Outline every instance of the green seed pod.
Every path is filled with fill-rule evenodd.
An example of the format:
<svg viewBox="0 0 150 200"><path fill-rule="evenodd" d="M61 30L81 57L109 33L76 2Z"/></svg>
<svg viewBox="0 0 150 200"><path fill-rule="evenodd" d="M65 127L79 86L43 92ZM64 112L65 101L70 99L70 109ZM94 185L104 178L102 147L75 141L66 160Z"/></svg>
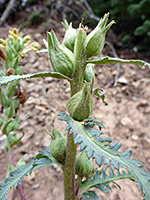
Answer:
<svg viewBox="0 0 150 200"><path fill-rule="evenodd" d="M72 52L67 48L65 46L61 45L57 39L55 34L54 31L52 31L47 33L48 37L48 50L50 63L54 72L58 72L66 76L71 77L74 70L74 65L75 61L74 60L74 56Z"/></svg>
<svg viewBox="0 0 150 200"><path fill-rule="evenodd" d="M67 108L69 113L72 118L78 121L82 121L87 118L88 118L91 113L92 113L93 107L93 101L91 92L90 83L85 82L82 89L79 92L72 96L68 102Z"/></svg>
<svg viewBox="0 0 150 200"><path fill-rule="evenodd" d="M52 140L50 144L50 151L53 157L55 158L58 163L63 164L64 164L64 163L66 156L66 148L67 140L65 136L61 133L57 131L55 127L53 127L53 132L52 130L53 135L52 136Z"/></svg>
<svg viewBox="0 0 150 200"><path fill-rule="evenodd" d="M68 23L65 19L63 25L65 27L66 31L63 41L63 45L73 52L74 50L75 41L76 35L77 30L74 28L72 28L72 24L71 22L68 26Z"/></svg>
<svg viewBox="0 0 150 200"><path fill-rule="evenodd" d="M89 63L88 65L87 63L87 65L84 72L84 80L85 80L90 83L91 91L92 93L93 87L95 74L94 73L94 64Z"/></svg>
<svg viewBox="0 0 150 200"><path fill-rule="evenodd" d="M112 21L106 26L107 20L109 16L109 13L105 14L103 18L100 21L94 30L87 36L86 43L86 52L87 58L89 58L93 56L97 56L102 50L104 46L105 41L105 37L106 33L111 26L111 25L115 23L116 22Z"/></svg>
<svg viewBox="0 0 150 200"><path fill-rule="evenodd" d="M77 155L75 168L75 172L78 176L83 177L89 178L93 176L94 174L94 168L93 164L92 159L88 159L85 151Z"/></svg>

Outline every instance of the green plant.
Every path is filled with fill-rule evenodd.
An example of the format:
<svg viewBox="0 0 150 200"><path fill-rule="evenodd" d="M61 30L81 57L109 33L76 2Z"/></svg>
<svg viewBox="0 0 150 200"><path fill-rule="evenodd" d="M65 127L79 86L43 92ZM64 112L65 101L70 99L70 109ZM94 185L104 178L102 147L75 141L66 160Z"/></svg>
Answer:
<svg viewBox="0 0 150 200"><path fill-rule="evenodd" d="M44 41L47 48L38 52L48 52L50 62L52 71L39 73L15 76L15 75L0 77L0 85L10 84L8 83L22 79L41 77L47 77L47 76L59 79L65 79L69 81L70 85L70 98L67 105L70 116L63 112L59 113L59 120L64 121L67 123L65 130L67 131L67 138L54 127L53 130L53 134L46 132L52 136L52 139L50 147L45 147L45 151L39 151L39 154L32 159L27 165L17 167L4 182L0 188L0 198L3 200L7 199L6 195L9 189L14 186L15 187L20 184L24 177L36 169L55 163L63 169L64 177L64 200L74 200L85 199L98 200L98 195L89 189L96 188L103 192L110 192L111 190L109 183L115 183L116 180L123 179L129 179L137 183L139 191L142 192L145 200L150 200L150 174L143 169L142 170L143 163L134 159L130 158L132 152L128 150L124 152L118 151L121 145L117 142L113 142L110 138L103 136L104 125L95 119L89 116L92 112L92 102L93 94L102 98L103 102L105 103L101 88L93 89L94 77L94 64L121 63L130 63L148 67L150 68L150 64L141 60L125 60L117 58L103 57L91 58L101 53L105 37L105 31L115 22L111 21L106 27L106 24L109 14L105 14L98 24L96 28L87 36L86 32L88 28L83 26L83 22L82 21L75 33L73 29L72 37L74 37L66 43L60 44L53 31L47 33L48 37L48 42ZM101 41L102 45L95 42L95 38ZM97 166L95 169L92 163L93 158ZM77 152L77 146L80 145L80 153ZM72 49L73 42L75 37L74 48ZM70 29L71 25L66 26ZM109 173L106 172L109 168ZM77 177L75 180L75 173ZM94 45L91 44L92 40Z"/></svg>
<svg viewBox="0 0 150 200"><path fill-rule="evenodd" d="M0 88L0 97L1 111L2 111L0 115L0 125L2 133L6 136L5 143L5 150L9 152L10 164L8 168L8 174L9 174L14 170L16 166L20 166L26 164L22 161L21 163L20 161L16 164L15 164L12 151L12 147L20 142L24 135L23 131L22 136L18 137L19 130L18 129L21 124L19 116L20 105L25 103L27 98L25 89L17 79L15 82L9 83L5 86L2 88ZM22 75L23 71L23 67L19 65L20 60L24 57L27 52L33 51L37 51L39 46L39 44L35 42L31 43L29 34L23 37L22 33L18 32L18 30L14 28L12 31L9 31L9 36L4 40L0 38L0 57L2 61L3 68L0 72L0 78L1 76ZM22 198L22 199L23 200L22 194L23 195L19 186L18 188Z"/></svg>
<svg viewBox="0 0 150 200"><path fill-rule="evenodd" d="M38 10L35 10L30 13L28 18L32 25L37 25L41 23L42 23L42 22L44 19L44 14L42 13Z"/></svg>
<svg viewBox="0 0 150 200"><path fill-rule="evenodd" d="M88 0L88 2L92 8L95 14L98 16L106 12L110 11L112 19L113 18L115 18L118 25L117 27L113 27L117 34L123 33L122 34L122 41L125 45L127 44L131 46L135 45L141 50L145 51L149 51L150 40L149 35L150 14L149 10L150 2L149 0L121 0L123 1L117 0L94 0L92 1Z"/></svg>

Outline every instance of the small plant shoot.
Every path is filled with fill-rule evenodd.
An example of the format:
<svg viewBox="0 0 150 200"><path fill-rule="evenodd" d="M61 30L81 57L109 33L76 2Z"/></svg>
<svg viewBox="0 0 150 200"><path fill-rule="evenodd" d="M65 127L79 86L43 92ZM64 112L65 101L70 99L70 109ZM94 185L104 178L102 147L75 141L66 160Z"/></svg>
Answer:
<svg viewBox="0 0 150 200"><path fill-rule="evenodd" d="M121 144L118 142L114 142L109 138L105 136L103 132L105 127L102 123L92 117L93 107L94 109L93 98L94 95L102 99L102 101L106 106L105 97L101 88L94 88L94 81L95 77L94 68L99 67L104 64L115 63L126 63L144 66L150 68L150 64L142 60L126 60L107 56L102 58L100 55L104 46L106 33L115 22L107 23L109 15L107 12L100 20L94 30L87 34L88 27L84 26L82 20L77 29L72 27L72 23L68 24L66 20L62 23L66 31L62 43L59 42L54 31L47 32L47 41L44 40L46 49L38 51L37 53L47 52L50 64L50 70L47 72L38 72L34 74L30 74L22 75L22 69L18 64L19 60L23 57L26 52L33 51L37 51L38 47L37 43L29 43L30 39L26 36L22 40L14 30L10 32L11 36L6 40L0 40L0 57L4 66L4 72L0 78L0 101L4 111L4 115L0 115L0 124L2 133L6 135L7 140L6 149L10 149L21 140L24 134L23 132L22 137L17 139L16 130L19 126L18 121L19 116L16 116L16 109L18 106L18 98L10 98L16 94L16 89L20 83L20 79L26 79L44 77L50 77L58 79L66 79L70 85L70 97L66 103L67 113L63 112L58 114L58 119L66 123L66 130L67 138L63 133L58 131L57 127L53 126L52 133L47 132L51 138L50 147L46 146L44 151L40 150L38 154L27 164L24 163L14 168L0 186L0 200L6 200L8 191L12 187L16 188L23 181L24 177L30 174L34 171L42 167L50 165L54 163L62 169L64 177L64 200L98 200L99 198L95 191L95 188L102 192L106 193L111 192L111 188L110 183L118 185L115 181L122 179L129 179L137 184L137 188L143 195L143 199L150 200L150 174L142 168L144 164L139 161L131 158L132 150L120 151Z"/></svg>

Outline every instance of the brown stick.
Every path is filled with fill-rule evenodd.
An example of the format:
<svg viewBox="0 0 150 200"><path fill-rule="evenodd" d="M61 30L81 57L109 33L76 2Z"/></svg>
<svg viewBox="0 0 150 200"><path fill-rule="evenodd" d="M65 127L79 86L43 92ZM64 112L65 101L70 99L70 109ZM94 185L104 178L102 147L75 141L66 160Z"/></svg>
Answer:
<svg viewBox="0 0 150 200"><path fill-rule="evenodd" d="M10 1L7 7L3 13L0 19L0 26L3 25L3 24L6 20L10 13L14 7L15 3L16 0L10 0Z"/></svg>

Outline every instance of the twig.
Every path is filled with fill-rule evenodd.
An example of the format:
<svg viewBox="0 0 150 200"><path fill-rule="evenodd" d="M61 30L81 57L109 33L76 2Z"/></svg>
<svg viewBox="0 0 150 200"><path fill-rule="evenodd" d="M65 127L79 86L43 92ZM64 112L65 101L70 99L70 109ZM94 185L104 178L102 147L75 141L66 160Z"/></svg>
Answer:
<svg viewBox="0 0 150 200"><path fill-rule="evenodd" d="M7 7L3 13L0 19L0 26L4 23L7 18L12 10L13 10L15 3L16 0L10 0L10 1Z"/></svg>
<svg viewBox="0 0 150 200"><path fill-rule="evenodd" d="M88 10L90 14L88 15L90 19L93 19L97 21L100 21L100 18L94 14L93 10L92 9L86 0L81 1L85 4L85 6Z"/></svg>
<svg viewBox="0 0 150 200"><path fill-rule="evenodd" d="M115 76L114 85L116 88L118 80L120 73L120 67L121 67L120 63L117 63L117 72ZM118 56L115 49L111 43L107 41L105 41L105 45L106 44L110 47L115 58L118 58Z"/></svg>
<svg viewBox="0 0 150 200"><path fill-rule="evenodd" d="M82 182L82 177L80 176L78 176L78 179L76 191L76 195L77 197L79 191L81 180Z"/></svg>

